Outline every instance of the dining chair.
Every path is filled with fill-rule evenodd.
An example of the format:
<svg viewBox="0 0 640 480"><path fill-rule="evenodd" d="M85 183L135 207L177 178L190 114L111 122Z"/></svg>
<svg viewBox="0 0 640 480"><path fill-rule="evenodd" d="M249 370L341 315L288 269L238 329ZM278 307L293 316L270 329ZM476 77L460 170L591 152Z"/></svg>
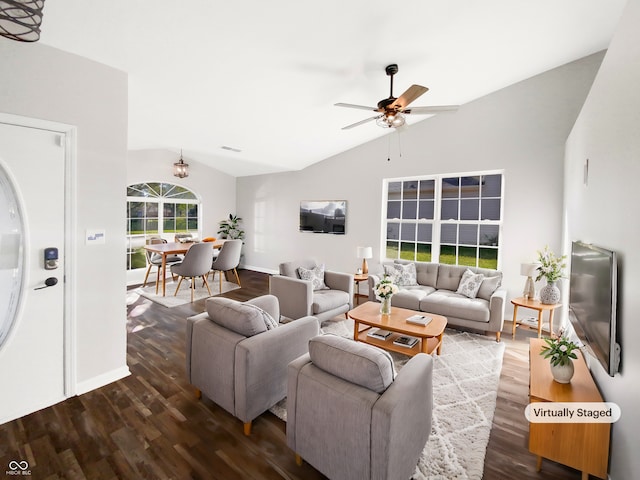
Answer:
<svg viewBox="0 0 640 480"><path fill-rule="evenodd" d="M215 280L215 272L220 271L220 293L222 293L223 272L229 271L233 270L238 285L241 286L240 280L237 272L237 268L239 264L241 254L242 240L226 240L222 246L218 255L212 263L211 266L211 271L213 271L213 277Z"/></svg>
<svg viewBox="0 0 640 480"><path fill-rule="evenodd" d="M195 277L202 277L207 288L209 295L211 296L209 285L206 277L210 270L213 258L213 247L208 243L196 243L190 247L181 263L171 267L171 272L180 276L179 281L174 296L177 295L183 279L186 277L191 279L191 303L194 299L195 281Z"/></svg>
<svg viewBox="0 0 640 480"><path fill-rule="evenodd" d="M156 289L156 294L157 296L160 282L160 275L162 268L162 255L157 253L152 252L145 250L147 261L147 269L142 287L145 287L151 270L154 266L157 268ZM182 257L177 255L168 255L166 261L166 265L173 265L182 261ZM167 243L167 241L159 237L152 237L146 240L147 245Z"/></svg>
<svg viewBox="0 0 640 480"><path fill-rule="evenodd" d="M195 234L190 232L188 233L176 233L174 237L174 241L177 243L186 243L193 242L197 240L197 234Z"/></svg>

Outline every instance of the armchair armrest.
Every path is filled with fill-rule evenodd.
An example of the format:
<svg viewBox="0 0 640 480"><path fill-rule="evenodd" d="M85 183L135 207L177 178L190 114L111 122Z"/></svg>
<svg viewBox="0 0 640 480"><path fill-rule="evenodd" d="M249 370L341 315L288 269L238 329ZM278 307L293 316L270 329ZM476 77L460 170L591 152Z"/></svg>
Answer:
<svg viewBox="0 0 640 480"><path fill-rule="evenodd" d="M293 319L297 319L311 315L312 311L313 290L311 282L280 275L274 275L270 277L270 283L269 288L270 294L275 296L279 299L280 313L284 316Z"/></svg>
<svg viewBox="0 0 640 480"><path fill-rule="evenodd" d="M401 478L409 478L431 431L431 425L433 402L432 377L433 371L433 357L420 353L409 360L399 373L394 381L375 404L372 411L371 466L372 478L386 478L397 475Z"/></svg>
<svg viewBox="0 0 640 480"><path fill-rule="evenodd" d="M347 292L351 298L353 297L354 283L354 276L353 274L330 271L325 271L324 279L325 283L330 289L335 290L339 290Z"/></svg>
<svg viewBox="0 0 640 480"><path fill-rule="evenodd" d="M235 415L244 422L250 421L282 399L286 396L287 380L287 368L289 363L308 352L308 341L319 334L319 321L314 317L305 317L290 323L281 325L277 328L245 339L237 345L235 356L235 376L236 410Z"/></svg>

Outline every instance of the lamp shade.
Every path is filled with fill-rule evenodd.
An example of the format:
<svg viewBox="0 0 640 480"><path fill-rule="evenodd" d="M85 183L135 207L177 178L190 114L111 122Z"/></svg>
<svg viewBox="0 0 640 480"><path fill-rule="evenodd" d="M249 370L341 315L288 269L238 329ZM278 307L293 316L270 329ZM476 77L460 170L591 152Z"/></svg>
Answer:
<svg viewBox="0 0 640 480"><path fill-rule="evenodd" d="M522 263L521 266L521 275L524 276L529 277L533 277L535 274L536 270L539 265L538 263Z"/></svg>
<svg viewBox="0 0 640 480"><path fill-rule="evenodd" d="M365 259L372 258L372 247L357 247L357 258L361 258Z"/></svg>
<svg viewBox="0 0 640 480"><path fill-rule="evenodd" d="M40 31L43 15L44 0L4 0L0 2L0 35L13 40L25 42L35 42L39 40L40 36Z"/></svg>

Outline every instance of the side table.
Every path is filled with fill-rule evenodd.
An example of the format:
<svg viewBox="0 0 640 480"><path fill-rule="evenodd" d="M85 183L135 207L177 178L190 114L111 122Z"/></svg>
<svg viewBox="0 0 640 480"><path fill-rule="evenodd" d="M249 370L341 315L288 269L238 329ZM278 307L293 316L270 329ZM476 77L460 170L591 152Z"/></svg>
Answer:
<svg viewBox="0 0 640 480"><path fill-rule="evenodd" d="M362 274L354 274L355 289L354 296L354 304L357 305L359 304L359 298L362 297L368 297L367 295L361 294L360 293L360 283L368 281L368 274L364 273Z"/></svg>
<svg viewBox="0 0 640 480"><path fill-rule="evenodd" d="M553 335L553 320L554 310L562 306L562 303L552 304L543 304L538 300L526 299L523 297L518 297L510 301L514 306L513 317L512 338L515 338L515 335L517 323L517 315L518 307L523 307L535 310L538 312L538 327L537 325L538 338L541 338L542 320L543 311L549 311L549 330L551 335Z"/></svg>

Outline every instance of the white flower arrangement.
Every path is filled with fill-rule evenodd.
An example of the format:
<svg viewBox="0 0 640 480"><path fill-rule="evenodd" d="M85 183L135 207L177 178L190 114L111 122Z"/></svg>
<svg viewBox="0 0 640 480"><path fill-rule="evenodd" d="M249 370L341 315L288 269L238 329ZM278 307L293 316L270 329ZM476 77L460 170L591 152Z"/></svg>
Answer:
<svg viewBox="0 0 640 480"><path fill-rule="evenodd" d="M545 246L544 250L538 252L538 263L540 264L537 269L538 273L536 281L546 277L547 282L555 282L561 278L565 278L564 271L566 267L565 256L558 257L550 250L548 246Z"/></svg>
<svg viewBox="0 0 640 480"><path fill-rule="evenodd" d="M388 276L385 276L379 283L375 285L374 290L375 295L380 299L387 298L391 297L394 294L398 293L399 289Z"/></svg>

